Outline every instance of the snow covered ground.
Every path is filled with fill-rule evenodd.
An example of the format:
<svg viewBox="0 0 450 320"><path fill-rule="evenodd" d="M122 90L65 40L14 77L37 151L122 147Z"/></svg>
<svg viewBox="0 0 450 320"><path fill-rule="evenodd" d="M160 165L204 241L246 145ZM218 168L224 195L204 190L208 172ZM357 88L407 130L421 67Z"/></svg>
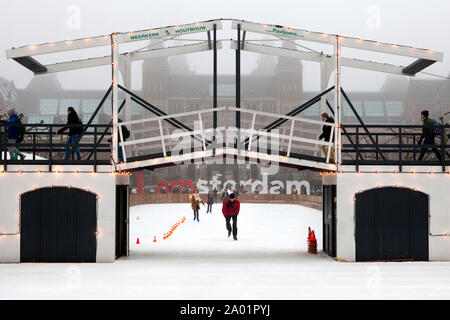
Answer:
<svg viewBox="0 0 450 320"><path fill-rule="evenodd" d="M307 253L306 238L308 225L315 230L317 237L321 240L321 213L316 210L294 205L260 204L242 204L239 219L239 241L227 237L224 220L218 205L214 205L212 214L205 214L206 208L201 208L200 223L194 222L189 204L162 204L133 207L131 211L131 256L109 264L0 264L0 299L250 299L450 299L450 263L441 262L365 263L353 263L337 262L323 254L313 255ZM186 215L187 220L177 228L169 239L162 241L162 236L178 221ZM141 244L135 245L138 236ZM158 242L152 242L155 235Z"/></svg>

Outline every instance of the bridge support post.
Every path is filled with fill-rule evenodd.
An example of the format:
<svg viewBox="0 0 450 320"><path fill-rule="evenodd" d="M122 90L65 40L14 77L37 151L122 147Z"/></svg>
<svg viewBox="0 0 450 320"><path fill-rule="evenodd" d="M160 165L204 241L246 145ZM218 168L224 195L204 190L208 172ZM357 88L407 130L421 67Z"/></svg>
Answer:
<svg viewBox="0 0 450 320"><path fill-rule="evenodd" d="M112 159L114 163L118 163L118 101L119 97L118 90L118 85L119 63L119 44L116 37L116 34L112 34L111 38L112 76L112 122L113 126L112 135Z"/></svg>
<svg viewBox="0 0 450 320"><path fill-rule="evenodd" d="M213 29L213 109L217 109L217 28L216 24L214 24ZM214 111L213 116L213 138L214 144L216 143L216 139L217 119L217 111ZM214 150L216 147L216 145L214 145Z"/></svg>
<svg viewBox="0 0 450 320"><path fill-rule="evenodd" d="M340 42L340 38L338 35L335 37L334 52L334 70L335 92L334 106L335 120L336 125L335 130L335 149L337 169L339 170L339 167L342 162L341 153L341 126L342 122L341 111L341 50L339 40Z"/></svg>
<svg viewBox="0 0 450 320"><path fill-rule="evenodd" d="M236 88L236 108L240 108L241 106L241 26L242 25L238 24L237 29L237 37L236 62L236 78L235 82ZM236 128L238 129L237 136L237 140L235 144L235 148L238 148L240 138L241 116L240 111L236 111Z"/></svg>

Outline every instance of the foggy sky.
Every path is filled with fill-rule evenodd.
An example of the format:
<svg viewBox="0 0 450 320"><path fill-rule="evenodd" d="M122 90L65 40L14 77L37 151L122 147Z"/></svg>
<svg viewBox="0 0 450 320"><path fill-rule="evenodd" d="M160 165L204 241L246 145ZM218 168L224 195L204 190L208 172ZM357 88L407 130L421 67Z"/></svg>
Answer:
<svg viewBox="0 0 450 320"><path fill-rule="evenodd" d="M125 32L178 24L183 24L218 18L234 18L263 23L274 24L309 30L414 46L444 52L444 62L435 64L425 71L448 76L450 71L450 43L448 36L450 29L450 1L444 0L397 0L393 1L343 0L323 0L319 1L287 0L270 1L266 0L250 1L225 0L221 1L191 0L153 1L131 0L124 1L110 0L35 0L0 0L1 7L0 32L0 77L14 81L17 87L22 88L26 86L32 77L32 73L12 60L5 60L5 50L12 47L102 35L114 32ZM95 69L57 74L64 89L103 89L110 84L110 73L104 67ZM355 71L345 68L343 84L348 90L378 90L384 81L386 75L380 73ZM199 73L211 73L212 60L211 53L201 53L186 56L191 69ZM224 43L225 49L219 52L219 74L234 74L234 52ZM304 90L319 90L318 66L304 62ZM242 73L248 73L255 68L257 54L243 54ZM79 27L70 26L70 9L74 7L80 9L80 21ZM140 88L141 74L137 67L133 79L133 88ZM219 31L218 38L237 38L234 31ZM393 58L383 62L403 64L401 60ZM373 19L373 9L379 10L379 21ZM363 55L358 58L370 59L371 55ZM420 74L419 78L430 78ZM45 61L54 57L44 57Z"/></svg>

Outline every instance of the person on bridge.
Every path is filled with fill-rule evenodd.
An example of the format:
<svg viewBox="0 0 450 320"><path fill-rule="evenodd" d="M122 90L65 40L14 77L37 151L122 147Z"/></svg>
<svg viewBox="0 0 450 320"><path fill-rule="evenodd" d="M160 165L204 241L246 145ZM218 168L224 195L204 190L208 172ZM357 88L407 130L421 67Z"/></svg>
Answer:
<svg viewBox="0 0 450 320"><path fill-rule="evenodd" d="M11 108L7 113L9 120L1 120L2 124L3 123L11 125L7 127L7 140L8 144L16 144L20 143L23 138L23 132L21 132L23 129L23 124L22 126L18 116L15 110L15 108ZM25 159L25 155L19 151L18 146L9 146L8 149L11 161L16 154L20 157L20 161Z"/></svg>
<svg viewBox="0 0 450 320"><path fill-rule="evenodd" d="M429 145L435 145L435 139L436 133L435 126L432 121L429 117L429 113L428 109L421 112L421 118L423 122L422 130L422 134L419 140L418 144ZM437 148L433 147L432 146L432 150L435 154L438 160L442 163L442 157ZM424 156L427 151L428 147L423 147L421 151L420 155L418 159L419 161L423 160Z"/></svg>
<svg viewBox="0 0 450 320"><path fill-rule="evenodd" d="M240 209L240 202L237 198L236 200L234 194L230 194L228 200L227 200L223 203L222 212L225 218L226 222L226 227L228 231L228 237L230 237L232 233L233 235L234 240L238 240L237 235L238 231L237 224L237 220ZM231 227L230 222L232 219L233 223Z"/></svg>
<svg viewBox="0 0 450 320"><path fill-rule="evenodd" d="M205 207L205 205L204 201L200 198L199 192L196 188L193 192L193 193L191 196L191 206L193 210L194 214L194 222L196 219L199 223L199 215L200 203L202 203Z"/></svg>
<svg viewBox="0 0 450 320"><path fill-rule="evenodd" d="M62 134L65 130L69 129L69 137L66 143L66 151L64 160L68 160L71 154L71 150L70 149L72 145L72 153L75 152L77 157L77 161L81 159L80 152L78 145L79 140L80 140L83 129L82 122L77 113L73 107L68 107L67 112L67 126L62 128L57 131L58 134Z"/></svg>
<svg viewBox="0 0 450 320"><path fill-rule="evenodd" d="M329 142L330 140L331 135L333 127L328 125L323 125L322 130L322 132L318 139L320 140L324 139L324 141ZM322 113L321 116L322 121L335 124L335 120L326 113ZM326 146L322 145L321 148L325 156L326 158L328 153ZM332 145L331 150L331 159L335 159L334 147ZM333 137L333 143L334 141L334 135Z"/></svg>

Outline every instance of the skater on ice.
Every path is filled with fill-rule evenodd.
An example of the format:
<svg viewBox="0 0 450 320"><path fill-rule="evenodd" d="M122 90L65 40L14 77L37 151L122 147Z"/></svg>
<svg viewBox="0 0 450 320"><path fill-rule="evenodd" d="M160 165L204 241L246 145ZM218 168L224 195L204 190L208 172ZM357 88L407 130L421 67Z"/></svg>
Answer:
<svg viewBox="0 0 450 320"><path fill-rule="evenodd" d="M229 199L229 194L230 194L227 188L225 188L221 196L221 200L223 204L224 203Z"/></svg>
<svg viewBox="0 0 450 320"><path fill-rule="evenodd" d="M230 194L229 199L224 202L223 205L222 212L225 218L226 222L226 227L228 231L228 237L230 237L232 233L233 235L233 239L238 241L237 236L237 219L240 209L240 202L237 198L236 200L234 194ZM230 223L230 222L232 219L232 227Z"/></svg>
<svg viewBox="0 0 450 320"><path fill-rule="evenodd" d="M214 202L214 195L213 191L210 190L208 194L207 205L207 212L205 213L212 213L212 206Z"/></svg>
<svg viewBox="0 0 450 320"><path fill-rule="evenodd" d="M200 203L202 203L205 207L205 205L204 201L200 198L199 191L196 189L195 189L191 197L191 206L194 213L194 222L196 219L199 223L199 215Z"/></svg>

